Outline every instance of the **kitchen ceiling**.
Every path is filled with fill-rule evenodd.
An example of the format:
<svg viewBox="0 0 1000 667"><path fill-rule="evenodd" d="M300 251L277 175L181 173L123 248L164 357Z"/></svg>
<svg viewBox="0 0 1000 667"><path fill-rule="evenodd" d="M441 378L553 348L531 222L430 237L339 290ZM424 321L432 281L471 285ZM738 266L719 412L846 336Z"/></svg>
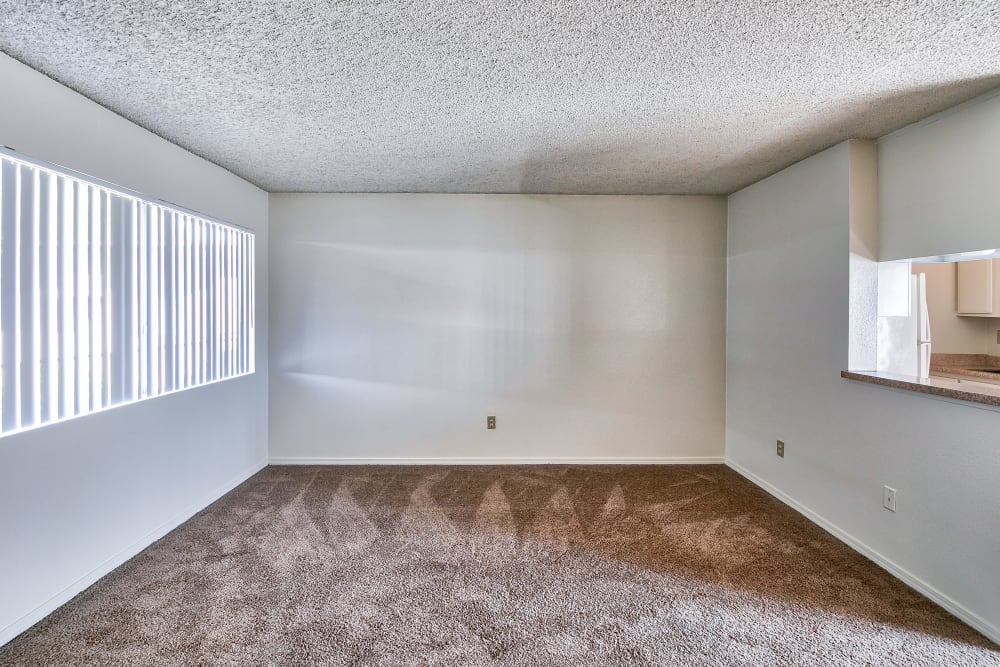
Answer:
<svg viewBox="0 0 1000 667"><path fill-rule="evenodd" d="M255 1L247 0L0 1L0 49L144 127L272 191L381 192L661 193L729 193L848 137L876 137L1000 85L1000 2L983 1L853 0L762 2L722 0L665 1L425 0Z"/></svg>

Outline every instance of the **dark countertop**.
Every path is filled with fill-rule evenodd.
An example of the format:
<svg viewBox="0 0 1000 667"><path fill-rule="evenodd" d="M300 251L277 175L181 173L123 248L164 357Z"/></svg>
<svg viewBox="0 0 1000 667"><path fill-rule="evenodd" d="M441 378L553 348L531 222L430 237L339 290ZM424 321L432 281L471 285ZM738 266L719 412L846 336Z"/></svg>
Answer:
<svg viewBox="0 0 1000 667"><path fill-rule="evenodd" d="M980 378L1000 382L1000 356L996 356L984 354L932 354L930 374L942 374L947 377L963 377ZM998 372L989 372L993 370Z"/></svg>
<svg viewBox="0 0 1000 667"><path fill-rule="evenodd" d="M932 376L926 380L917 377L878 372L842 371L841 376L847 379L898 389L965 401L996 407L1000 407L1000 385L978 382L973 379L965 380L960 378Z"/></svg>

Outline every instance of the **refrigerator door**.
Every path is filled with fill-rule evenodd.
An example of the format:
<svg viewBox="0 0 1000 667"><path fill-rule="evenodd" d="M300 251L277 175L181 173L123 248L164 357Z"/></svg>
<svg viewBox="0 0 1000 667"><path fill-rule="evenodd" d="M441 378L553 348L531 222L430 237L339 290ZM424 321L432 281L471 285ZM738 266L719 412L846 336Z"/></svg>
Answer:
<svg viewBox="0 0 1000 667"><path fill-rule="evenodd" d="M920 275L910 275L910 306L908 314L895 316L883 316L878 318L877 369L879 371L912 377L921 377L922 355L920 342L923 338L921 329L920 304L925 302L923 293L920 289ZM926 368L929 372L929 354Z"/></svg>
<svg viewBox="0 0 1000 667"><path fill-rule="evenodd" d="M926 274L921 273L916 275L915 291L916 311L918 319L917 323L918 333L917 345L918 349L918 377L925 379L929 377L931 358L931 335L930 322L926 296Z"/></svg>

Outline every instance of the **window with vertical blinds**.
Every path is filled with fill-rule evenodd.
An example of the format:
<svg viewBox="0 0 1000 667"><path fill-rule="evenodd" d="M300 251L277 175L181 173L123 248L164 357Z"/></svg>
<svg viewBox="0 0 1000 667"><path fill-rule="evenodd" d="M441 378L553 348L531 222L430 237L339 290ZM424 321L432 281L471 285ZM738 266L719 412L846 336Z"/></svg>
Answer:
<svg viewBox="0 0 1000 667"><path fill-rule="evenodd" d="M254 372L254 235L250 231L196 215L74 173L38 163L5 150L0 153L0 386L0 433L7 434L176 391Z"/></svg>

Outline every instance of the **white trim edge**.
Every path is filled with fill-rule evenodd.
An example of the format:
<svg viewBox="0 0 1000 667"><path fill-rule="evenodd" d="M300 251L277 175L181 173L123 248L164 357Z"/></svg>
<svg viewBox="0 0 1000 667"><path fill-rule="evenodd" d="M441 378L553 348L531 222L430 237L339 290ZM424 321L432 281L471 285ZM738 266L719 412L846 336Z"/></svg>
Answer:
<svg viewBox="0 0 1000 667"><path fill-rule="evenodd" d="M215 489L130 545L109 558L35 608L0 630L0 647L11 641L106 575L176 528L266 467L268 463L262 462L241 473Z"/></svg>
<svg viewBox="0 0 1000 667"><path fill-rule="evenodd" d="M725 464L724 456L718 457L377 457L373 458L355 457L270 457L269 465L537 465L541 464L616 465Z"/></svg>
<svg viewBox="0 0 1000 667"><path fill-rule="evenodd" d="M817 525L906 584L911 587L996 643L1000 645L1000 628L999 628L873 549L838 526L813 511L731 459L727 458L724 463L730 468L804 516Z"/></svg>

